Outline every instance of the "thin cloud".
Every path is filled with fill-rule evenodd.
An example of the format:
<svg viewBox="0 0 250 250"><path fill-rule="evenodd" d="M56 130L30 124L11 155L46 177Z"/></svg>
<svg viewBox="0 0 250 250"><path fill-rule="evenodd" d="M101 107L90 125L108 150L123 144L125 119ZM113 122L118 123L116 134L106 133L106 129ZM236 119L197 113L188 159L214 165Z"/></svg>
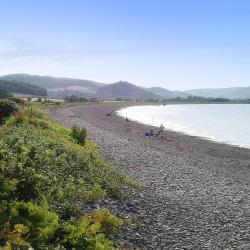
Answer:
<svg viewBox="0 0 250 250"><path fill-rule="evenodd" d="M118 50L98 48L76 48L68 47L64 45L60 44L38 42L22 38L16 38L5 41L5 45L0 52L0 59L7 59L25 58L30 57L37 58L41 58L45 57L60 60L64 58L69 59L85 57L94 56L104 54L116 54L123 53L122 50Z"/></svg>

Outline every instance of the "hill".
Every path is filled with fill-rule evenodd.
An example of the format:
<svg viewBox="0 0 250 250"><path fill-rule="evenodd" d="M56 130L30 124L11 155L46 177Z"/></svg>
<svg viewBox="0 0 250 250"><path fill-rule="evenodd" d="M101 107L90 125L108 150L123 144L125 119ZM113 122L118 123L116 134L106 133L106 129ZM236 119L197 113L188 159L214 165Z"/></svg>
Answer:
<svg viewBox="0 0 250 250"><path fill-rule="evenodd" d="M46 88L48 92L48 95L52 97L63 97L68 96L73 94L79 97L82 97L89 96L97 91L98 88L104 86L105 84L93 81L69 78L59 78L48 76L44 76L24 74L9 74L11 75L6 75L1 77L2 79L19 81Z"/></svg>
<svg viewBox="0 0 250 250"><path fill-rule="evenodd" d="M117 98L128 99L166 99L180 97L184 98L188 96L188 94L184 92L178 91L171 91L164 88L159 87L145 88L137 86L133 84L122 81L112 84L107 84L94 81L77 79L71 78L60 78L48 76L44 76L24 74L11 74L9 75L5 75L0 77L0 79L11 80L23 82L41 87L47 89L48 96L56 98L64 98L68 96L74 95L80 98L89 98L94 97L102 99L113 99Z"/></svg>
<svg viewBox="0 0 250 250"><path fill-rule="evenodd" d="M41 88L47 89L48 97L63 98L74 95L80 98L91 98L93 97L101 99L113 99L118 98L134 100L135 99L161 99L188 98L188 96L198 96L208 98L212 98L241 99L250 99L250 87L238 87L215 89L197 89L182 91L171 91L162 87L155 87L145 88L137 86L134 84L123 81L111 84L102 83L94 81L70 78L33 75L25 74L11 74L9 75L0 76L0 80L5 80L25 83L29 85L25 91L19 92L21 93L34 95L45 95L40 93ZM0 90L1 94L7 89L2 87ZM33 87L29 86L34 85L40 87L40 90ZM19 87L15 85L14 89L19 89ZM34 91L39 92L38 94L34 93ZM12 90L8 92L17 92Z"/></svg>
<svg viewBox="0 0 250 250"><path fill-rule="evenodd" d="M47 89L48 96L56 98L62 98L73 95L79 97L83 97L88 98L95 97L103 99L113 99L117 98L130 99L146 99L155 98L153 99L184 97L184 98L189 95L185 93L180 91L172 91L162 88L158 87L146 88L139 87L133 84L130 85L126 82L121 82L113 84L107 84L94 81L77 79L71 78L60 78L48 76L44 76L24 74L11 74L9 75L1 76L0 79L12 80L19 81L39 86Z"/></svg>
<svg viewBox="0 0 250 250"><path fill-rule="evenodd" d="M236 99L249 99L250 97L250 87L232 87L230 88L212 89L200 89L188 90L184 92L191 95L192 95L204 97L221 98Z"/></svg>
<svg viewBox="0 0 250 250"><path fill-rule="evenodd" d="M174 97L171 91L161 87L150 87L152 88L148 88L148 90L159 96L161 96L163 98L172 98Z"/></svg>
<svg viewBox="0 0 250 250"><path fill-rule="evenodd" d="M160 97L152 92L146 89L127 82L119 81L119 82L107 85L103 87L99 88L95 94L95 98L96 97L100 99L114 99L118 98L125 99L133 99L131 100L138 99L151 99L151 98L155 99L159 99Z"/></svg>
<svg viewBox="0 0 250 250"><path fill-rule="evenodd" d="M18 81L12 81L0 79L0 98L4 98L8 97L13 94L23 94L28 95L43 96L47 96L47 92L46 89L36 86Z"/></svg>
<svg viewBox="0 0 250 250"><path fill-rule="evenodd" d="M0 99L10 98L12 95L10 92L0 85Z"/></svg>
<svg viewBox="0 0 250 250"><path fill-rule="evenodd" d="M162 98L168 99L180 97L183 98L187 98L188 96L188 94L184 92L180 91L171 91L161 87L152 87L148 89L148 90L161 97Z"/></svg>

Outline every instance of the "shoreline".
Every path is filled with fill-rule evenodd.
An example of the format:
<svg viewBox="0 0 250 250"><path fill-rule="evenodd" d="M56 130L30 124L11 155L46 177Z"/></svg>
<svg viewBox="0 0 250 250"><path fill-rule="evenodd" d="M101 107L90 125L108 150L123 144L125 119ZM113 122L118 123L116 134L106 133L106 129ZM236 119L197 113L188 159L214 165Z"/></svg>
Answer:
<svg viewBox="0 0 250 250"><path fill-rule="evenodd" d="M243 149L249 149L250 151L250 145L249 147L242 145L238 144L234 144L229 142L218 139L215 139L211 137L207 136L201 136L193 134L179 130L169 129L171 128L165 128L164 130L169 132L178 133L178 134L192 137L211 142L229 146L236 147ZM125 109L129 107L133 107L140 106L138 105L130 105L126 107L124 107L115 111L115 114L120 117L124 119L128 118L131 122L136 122L136 123L144 125L148 127L152 127L158 129L159 129L159 126L158 126L148 123L141 122L137 120L127 117L124 115L117 113L121 110ZM161 106L160 104L158 105L151 105L154 106ZM185 105L187 104L183 104L181 105ZM143 106L143 105L139 105L141 106ZM148 105L150 105L149 103ZM175 105L174 103L173 105ZM147 106L146 104L145 106Z"/></svg>
<svg viewBox="0 0 250 250"><path fill-rule="evenodd" d="M243 146L236 144L234 144L217 139L218 140L209 137L190 134L187 132L180 131L168 128L165 128L164 131L166 131L180 134L181 135L188 136L203 140L208 141L215 143L236 147L243 149L249 149L250 151L250 147ZM145 123L132 119L128 117L128 119L132 122L133 122L144 125L148 127L151 127L159 129L159 126L153 125L152 125L149 123ZM121 115L123 114L118 114L119 111L128 107L130 107L139 106L139 105L132 105L130 106L124 107L115 111L114 110L115 114L116 115L124 119L126 119L126 116ZM185 105L187 104L182 104ZM148 105L150 105L149 103ZM174 103L173 105L175 105ZM156 106L155 104L154 106Z"/></svg>
<svg viewBox="0 0 250 250"><path fill-rule="evenodd" d="M134 220L141 222L144 226L139 227L131 226L120 233L117 239L125 241L129 250L137 246L143 249L244 249L250 248L250 156L250 150L229 145L206 140L172 131L164 131L165 139L153 138L146 138L143 133L151 127L132 121L128 122L123 118L117 115L106 117L106 113L125 107L134 105L124 103L120 104L90 104L81 106L57 108L48 112L54 120L68 127L76 124L87 127L88 137L100 146L99 149L106 160L116 165L126 173L142 184L143 188L134 192L124 208ZM112 208L116 211L118 205Z"/></svg>

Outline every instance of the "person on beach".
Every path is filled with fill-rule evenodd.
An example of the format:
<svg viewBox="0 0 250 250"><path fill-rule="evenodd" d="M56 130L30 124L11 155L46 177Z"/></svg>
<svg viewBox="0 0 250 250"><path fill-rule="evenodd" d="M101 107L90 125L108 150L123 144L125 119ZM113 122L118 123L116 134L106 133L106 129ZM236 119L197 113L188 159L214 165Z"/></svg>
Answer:
<svg viewBox="0 0 250 250"><path fill-rule="evenodd" d="M154 136L158 137L160 134L162 139L163 137L163 132L164 128L163 124L161 124L160 129L156 135Z"/></svg>
<svg viewBox="0 0 250 250"><path fill-rule="evenodd" d="M155 135L153 129L151 127L149 134L151 135L149 136L154 136Z"/></svg>
<svg viewBox="0 0 250 250"><path fill-rule="evenodd" d="M145 132L145 136L149 136L150 137L155 135L153 129L149 129L151 130L149 132Z"/></svg>

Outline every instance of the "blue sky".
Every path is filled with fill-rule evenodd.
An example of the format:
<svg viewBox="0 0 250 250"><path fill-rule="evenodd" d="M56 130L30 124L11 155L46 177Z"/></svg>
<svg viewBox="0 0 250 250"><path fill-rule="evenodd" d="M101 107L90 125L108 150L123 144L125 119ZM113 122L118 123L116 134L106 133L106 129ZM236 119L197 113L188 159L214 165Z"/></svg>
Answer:
<svg viewBox="0 0 250 250"><path fill-rule="evenodd" d="M161 86L171 89L181 89L244 86L250 85L250 1L238 0L106 0L21 0L2 0L0 4L0 75L12 73L25 73L58 76L74 77L110 83L121 80L125 80L143 86Z"/></svg>

